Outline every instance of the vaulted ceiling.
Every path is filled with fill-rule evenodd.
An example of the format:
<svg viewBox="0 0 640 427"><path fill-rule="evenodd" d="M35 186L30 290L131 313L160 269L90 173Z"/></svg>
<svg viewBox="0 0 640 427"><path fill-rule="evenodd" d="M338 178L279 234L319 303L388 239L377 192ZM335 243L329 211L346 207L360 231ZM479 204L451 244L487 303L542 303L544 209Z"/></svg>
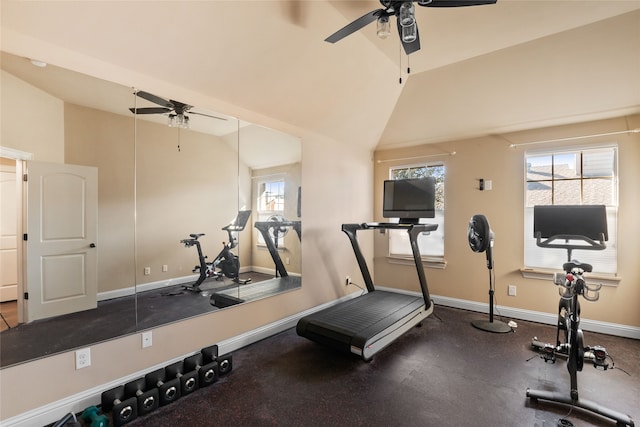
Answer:
<svg viewBox="0 0 640 427"><path fill-rule="evenodd" d="M381 6L378 1L197 1L191 2L121 1L117 2L37 1L24 2L2 0L2 49L14 54L35 56L45 61L108 77L117 68L117 82L193 103L185 94L198 94L198 102L212 100L206 107L223 109L224 104L241 108L222 112L242 116L242 111L250 111L351 144L363 144L373 149L434 142L640 112L640 0L604 1L580 0L555 1L533 0L499 0L495 5L441 9L416 7L422 48L408 58L401 54L397 33L385 40L375 37L375 23L334 44L323 42L328 35L362 15ZM162 89L181 90L180 94L157 92Z"/></svg>

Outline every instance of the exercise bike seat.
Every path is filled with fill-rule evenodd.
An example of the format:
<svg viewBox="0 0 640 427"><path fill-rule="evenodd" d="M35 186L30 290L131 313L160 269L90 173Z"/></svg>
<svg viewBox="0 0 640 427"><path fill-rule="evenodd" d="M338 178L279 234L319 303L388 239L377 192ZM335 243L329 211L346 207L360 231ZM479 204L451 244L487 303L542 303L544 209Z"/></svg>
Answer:
<svg viewBox="0 0 640 427"><path fill-rule="evenodd" d="M192 238L197 240L200 237L206 235L203 233L200 233L196 234L190 234L189 236Z"/></svg>
<svg viewBox="0 0 640 427"><path fill-rule="evenodd" d="M568 273L569 273L575 268L579 268L583 270L585 272L592 272L592 265L585 263L581 263L577 260L573 260L571 261L563 264L563 270Z"/></svg>

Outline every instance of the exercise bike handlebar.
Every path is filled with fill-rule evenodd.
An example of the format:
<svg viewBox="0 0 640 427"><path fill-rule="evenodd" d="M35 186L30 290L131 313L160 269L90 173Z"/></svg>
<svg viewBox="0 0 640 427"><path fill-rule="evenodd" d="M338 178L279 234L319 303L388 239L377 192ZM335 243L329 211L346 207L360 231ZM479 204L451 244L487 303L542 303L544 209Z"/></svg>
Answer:
<svg viewBox="0 0 640 427"><path fill-rule="evenodd" d="M554 235L547 238L543 239L540 232L536 232L536 245L540 247L551 248L556 248L572 250L572 249L593 250L601 250L606 249L605 238L604 234L601 234L599 240L594 240L586 236L578 235L572 235L564 234ZM587 244L572 244L571 241L579 241ZM555 243L559 240L563 241L565 243Z"/></svg>

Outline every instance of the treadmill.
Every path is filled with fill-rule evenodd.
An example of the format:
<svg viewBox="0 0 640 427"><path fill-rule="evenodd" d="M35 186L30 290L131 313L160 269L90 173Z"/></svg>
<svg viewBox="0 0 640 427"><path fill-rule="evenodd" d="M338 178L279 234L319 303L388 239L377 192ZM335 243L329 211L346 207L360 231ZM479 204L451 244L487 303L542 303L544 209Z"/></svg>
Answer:
<svg viewBox="0 0 640 427"><path fill-rule="evenodd" d="M382 350L413 327L419 324L433 312L433 305L429 293L417 241L418 236L422 233L437 230L438 224L398 223L363 223L361 224L342 224L342 231L346 233L351 243L368 292L359 296L303 317L298 321L296 329L298 335L338 350L352 353L359 356L365 361L370 361L376 353ZM421 288L421 295L417 296L390 291L376 290L357 239L357 231L362 230L377 230L397 229L405 230L409 235L413 256Z"/></svg>

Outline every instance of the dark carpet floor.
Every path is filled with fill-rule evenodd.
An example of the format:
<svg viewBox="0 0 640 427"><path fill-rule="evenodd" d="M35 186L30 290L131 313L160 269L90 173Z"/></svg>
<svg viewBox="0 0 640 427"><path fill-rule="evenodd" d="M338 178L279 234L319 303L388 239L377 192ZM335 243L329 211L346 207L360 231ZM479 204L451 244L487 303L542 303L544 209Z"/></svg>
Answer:
<svg viewBox="0 0 640 427"><path fill-rule="evenodd" d="M507 426L554 427L562 418L577 426L612 426L615 422L566 406L539 401L531 403L525 394L528 387L569 393L569 375L564 360L559 360L554 364L545 363L531 348L531 339L535 336L545 342L555 340L555 327L520 321L514 333L494 334L471 327L470 322L486 315L437 306L434 314L377 355L369 364L354 356L338 353L298 336L293 329L233 352L233 371L211 386L201 389L128 424L132 426ZM615 362L615 369L597 370L587 363L578 375L579 396L631 416L637 420L640 415L640 341L585 332L585 345L604 345Z"/></svg>

